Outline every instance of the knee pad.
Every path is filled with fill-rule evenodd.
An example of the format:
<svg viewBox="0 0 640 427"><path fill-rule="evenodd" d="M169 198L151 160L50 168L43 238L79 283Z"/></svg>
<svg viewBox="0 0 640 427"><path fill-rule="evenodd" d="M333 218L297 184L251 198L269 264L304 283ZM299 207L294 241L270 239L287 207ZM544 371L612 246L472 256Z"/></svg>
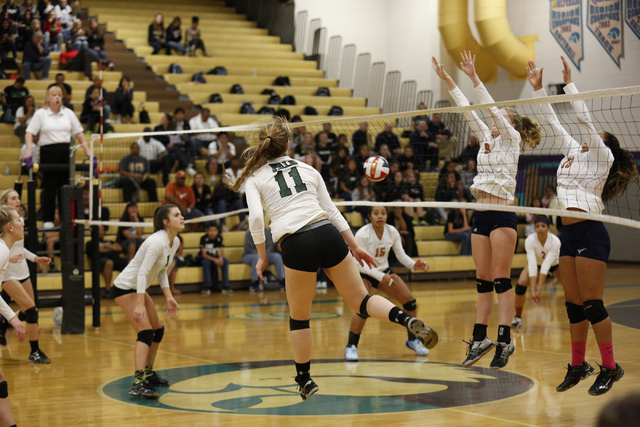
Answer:
<svg viewBox="0 0 640 427"><path fill-rule="evenodd" d="M583 309L585 317L589 320L589 322L593 325L597 324L608 318L608 313L606 309L602 300L591 300L583 302Z"/></svg>
<svg viewBox="0 0 640 427"><path fill-rule="evenodd" d="M28 309L27 309L25 313L26 323L31 324L37 324L38 322L39 317L38 308L34 306Z"/></svg>
<svg viewBox="0 0 640 427"><path fill-rule="evenodd" d="M515 294L520 296L525 295L527 291L527 287L517 284L515 288Z"/></svg>
<svg viewBox="0 0 640 427"><path fill-rule="evenodd" d="M292 318L290 318L290 331L306 329L310 329L310 320L296 320Z"/></svg>
<svg viewBox="0 0 640 427"><path fill-rule="evenodd" d="M7 381L3 381L1 382L0 383L0 398L7 398L8 396L8 385Z"/></svg>
<svg viewBox="0 0 640 427"><path fill-rule="evenodd" d="M372 297L369 295L367 295L363 300L361 303L360 308L360 313L361 317L366 318L370 317L368 314L367 310L367 306L368 300Z"/></svg>
<svg viewBox="0 0 640 427"><path fill-rule="evenodd" d="M491 281L484 280L480 279L476 279L477 291L479 293L486 293L493 292L494 288L494 283Z"/></svg>
<svg viewBox="0 0 640 427"><path fill-rule="evenodd" d="M356 312L357 316L359 316L361 318L366 320L368 317L361 315L363 314L357 313Z"/></svg>
<svg viewBox="0 0 640 427"><path fill-rule="evenodd" d="M499 279L495 279L494 284L495 289L496 293L500 294L506 292L512 288L511 278L501 278Z"/></svg>
<svg viewBox="0 0 640 427"><path fill-rule="evenodd" d="M143 330L138 333L138 336L137 341L141 342L147 345L147 346L151 346L152 343L154 338L154 330L150 329L146 330Z"/></svg>
<svg viewBox="0 0 640 427"><path fill-rule="evenodd" d="M413 311L417 310L417 304L416 299L414 299L402 305L405 311Z"/></svg>
<svg viewBox="0 0 640 427"><path fill-rule="evenodd" d="M24 312L20 311L18 313L18 319L21 321L25 321L26 319L26 314Z"/></svg>
<svg viewBox="0 0 640 427"><path fill-rule="evenodd" d="M570 302L565 302L566 309L570 323L574 324L580 323L588 319L586 318L582 305L578 305Z"/></svg>
<svg viewBox="0 0 640 427"><path fill-rule="evenodd" d="M154 333L153 342L158 343L159 343L162 341L165 329L163 325L161 328L154 330Z"/></svg>

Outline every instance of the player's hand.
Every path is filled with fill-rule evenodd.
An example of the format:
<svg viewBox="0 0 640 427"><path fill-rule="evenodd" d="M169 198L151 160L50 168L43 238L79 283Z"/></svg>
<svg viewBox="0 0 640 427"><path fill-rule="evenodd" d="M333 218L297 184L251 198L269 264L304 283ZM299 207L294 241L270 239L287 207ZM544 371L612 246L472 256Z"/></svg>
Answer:
<svg viewBox="0 0 640 427"><path fill-rule="evenodd" d="M414 270L419 271L423 271L427 272L428 271L430 266L429 265L426 261L421 261L423 260L419 259L415 262L414 269Z"/></svg>
<svg viewBox="0 0 640 427"><path fill-rule="evenodd" d="M379 287L382 286L391 286L393 283L393 279L390 274L385 274L379 283Z"/></svg>
<svg viewBox="0 0 640 427"><path fill-rule="evenodd" d="M17 263L21 261L25 258L25 255L23 254L18 254L14 255L9 258L9 262L13 263Z"/></svg>
<svg viewBox="0 0 640 427"><path fill-rule="evenodd" d="M568 85L568 84L572 83L571 69L563 56L561 56L561 59L563 64L563 68L562 72L563 74L564 83Z"/></svg>
<svg viewBox="0 0 640 427"><path fill-rule="evenodd" d="M166 310L169 317L173 319L177 318L178 313L176 312L181 309L180 308L178 304L173 297L171 297L166 299Z"/></svg>
<svg viewBox="0 0 640 427"><path fill-rule="evenodd" d="M354 257L359 264L364 267L365 263L369 268L373 268L377 267L374 257L360 247L358 247L352 250Z"/></svg>
<svg viewBox="0 0 640 427"><path fill-rule="evenodd" d="M463 72L470 77L476 76L475 64L476 56L472 55L470 51L463 51L461 54L462 62L460 62L460 66Z"/></svg>
<svg viewBox="0 0 640 427"><path fill-rule="evenodd" d="M142 320L146 318L146 307L143 305L137 305L133 313L134 321L139 324Z"/></svg>
<svg viewBox="0 0 640 427"><path fill-rule="evenodd" d="M264 276L263 277L263 273L265 269L268 264L268 259L266 258L259 258L258 262L256 264L256 271L258 275L258 277L262 280L266 280Z"/></svg>
<svg viewBox="0 0 640 427"><path fill-rule="evenodd" d="M52 261L52 259L48 257L41 256L37 256L34 260L36 264L50 264Z"/></svg>
<svg viewBox="0 0 640 427"><path fill-rule="evenodd" d="M526 68L528 76L529 81L534 90L538 90L543 88L542 81L543 67L542 69L538 69L534 61L529 60Z"/></svg>
<svg viewBox="0 0 640 427"><path fill-rule="evenodd" d="M15 330L17 339L18 339L21 344L24 340L26 336L26 331L24 327L18 317L17 312L16 315L9 322Z"/></svg>
<svg viewBox="0 0 640 427"><path fill-rule="evenodd" d="M540 301L540 291L537 286L536 287L535 285L531 287L532 294L532 298L535 303L539 303Z"/></svg>
<svg viewBox="0 0 640 427"><path fill-rule="evenodd" d="M435 57L432 57L432 67L436 73L441 79L446 80L451 78L448 74L444 69L444 65L439 63Z"/></svg>

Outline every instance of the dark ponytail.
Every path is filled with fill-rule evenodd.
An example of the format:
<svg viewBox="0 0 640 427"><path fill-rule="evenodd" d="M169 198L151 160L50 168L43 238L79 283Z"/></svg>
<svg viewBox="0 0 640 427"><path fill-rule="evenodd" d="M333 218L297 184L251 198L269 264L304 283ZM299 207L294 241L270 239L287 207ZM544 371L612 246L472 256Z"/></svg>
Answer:
<svg viewBox="0 0 640 427"><path fill-rule="evenodd" d="M154 228L154 232L160 231L165 229L164 220L169 220L170 211L174 208L179 208L173 204L166 204L155 209L154 215L154 222L153 220Z"/></svg>
<svg viewBox="0 0 640 427"><path fill-rule="evenodd" d="M614 161L610 171L601 196L603 202L608 202L623 194L631 183L638 180L638 171L636 163L632 153L625 149L621 148L618 139L613 135L607 132L603 132L605 145L611 150L614 157Z"/></svg>

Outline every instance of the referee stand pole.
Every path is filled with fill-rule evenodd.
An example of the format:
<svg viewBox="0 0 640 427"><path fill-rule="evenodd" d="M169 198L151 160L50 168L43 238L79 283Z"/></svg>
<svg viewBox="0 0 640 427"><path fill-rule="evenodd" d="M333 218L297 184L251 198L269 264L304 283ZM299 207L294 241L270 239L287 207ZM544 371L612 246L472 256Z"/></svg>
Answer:
<svg viewBox="0 0 640 427"><path fill-rule="evenodd" d="M101 321L100 315L101 307L101 291L100 286L99 255L99 225L91 225L91 241L93 257L91 261L92 271L92 288L93 310L92 314L93 322L93 327L101 327ZM93 192L92 213L91 218L94 220L100 218L99 211L99 193L98 184L93 184Z"/></svg>

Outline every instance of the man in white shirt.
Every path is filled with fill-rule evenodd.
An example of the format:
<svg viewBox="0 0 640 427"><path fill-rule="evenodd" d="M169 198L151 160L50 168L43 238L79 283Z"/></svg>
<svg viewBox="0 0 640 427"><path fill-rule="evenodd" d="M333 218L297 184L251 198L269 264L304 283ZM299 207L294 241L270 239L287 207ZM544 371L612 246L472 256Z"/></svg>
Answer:
<svg viewBox="0 0 640 427"><path fill-rule="evenodd" d="M219 125L215 119L210 116L210 110L207 108L203 108L200 114L190 119L189 124L191 130L204 130L215 129L219 127ZM195 134L194 137L199 144L198 152L203 157L208 157L208 149L211 142L217 140L216 134L210 132L208 133Z"/></svg>
<svg viewBox="0 0 640 427"><path fill-rule="evenodd" d="M236 155L235 145L231 142L229 140L227 132L220 132L218 135L218 140L209 144L208 151L209 157L207 167L209 174L213 177L225 171L230 166L231 158Z"/></svg>
<svg viewBox="0 0 640 427"><path fill-rule="evenodd" d="M60 0L60 3L54 8L56 15L56 17L60 22L62 28L62 32L66 40L70 39L73 22L72 9L68 4L68 0Z"/></svg>
<svg viewBox="0 0 640 427"><path fill-rule="evenodd" d="M142 136L136 141L140 148L140 155L148 160L150 164L151 173L155 173L162 169L164 162L164 160L168 153L164 145L159 141L149 135ZM151 127L146 127L143 132L152 132Z"/></svg>

